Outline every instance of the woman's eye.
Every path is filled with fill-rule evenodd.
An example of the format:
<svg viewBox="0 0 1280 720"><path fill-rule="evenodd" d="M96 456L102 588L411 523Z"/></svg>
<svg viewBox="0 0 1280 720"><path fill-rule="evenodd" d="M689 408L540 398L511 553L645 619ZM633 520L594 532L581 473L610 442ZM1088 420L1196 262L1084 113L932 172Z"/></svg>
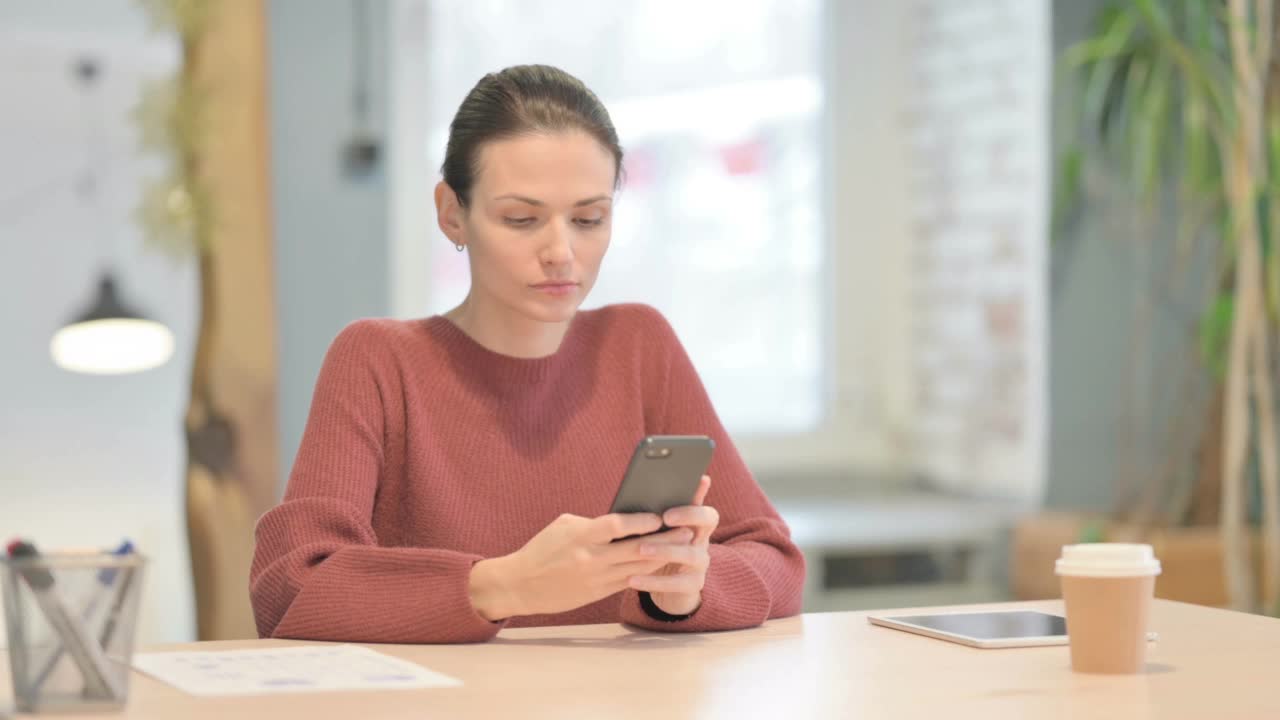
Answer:
<svg viewBox="0 0 1280 720"><path fill-rule="evenodd" d="M504 217L504 222L509 225L514 226L525 226L531 224L535 219L531 217Z"/></svg>
<svg viewBox="0 0 1280 720"><path fill-rule="evenodd" d="M603 222L603 218L594 219L584 218L575 218L575 223L582 227L595 227L600 226Z"/></svg>

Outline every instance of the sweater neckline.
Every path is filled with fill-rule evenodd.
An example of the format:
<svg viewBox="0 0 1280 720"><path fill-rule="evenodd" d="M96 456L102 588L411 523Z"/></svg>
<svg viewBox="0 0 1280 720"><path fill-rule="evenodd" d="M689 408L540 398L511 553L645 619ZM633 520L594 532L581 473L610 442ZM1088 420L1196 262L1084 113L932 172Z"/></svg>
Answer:
<svg viewBox="0 0 1280 720"><path fill-rule="evenodd" d="M581 342L583 310L574 314L558 348L549 355L532 358L525 358L505 354L489 349L470 336L455 323L442 315L433 315L425 319L427 328L453 355L467 364L489 368L503 374L509 374L517 378L535 380L544 377L564 359L573 355Z"/></svg>

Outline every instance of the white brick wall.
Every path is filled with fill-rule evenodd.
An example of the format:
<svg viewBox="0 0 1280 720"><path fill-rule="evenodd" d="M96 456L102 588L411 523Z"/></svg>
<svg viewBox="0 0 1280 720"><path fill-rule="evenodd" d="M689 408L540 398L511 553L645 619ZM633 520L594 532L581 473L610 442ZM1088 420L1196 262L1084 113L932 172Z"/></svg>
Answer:
<svg viewBox="0 0 1280 720"><path fill-rule="evenodd" d="M912 352L912 462L917 472L944 487L971 492L1037 497L1042 490L1046 400L1046 268L1048 172L1049 0L913 0L904 34L910 66L902 116L908 144L912 277L909 295Z"/></svg>

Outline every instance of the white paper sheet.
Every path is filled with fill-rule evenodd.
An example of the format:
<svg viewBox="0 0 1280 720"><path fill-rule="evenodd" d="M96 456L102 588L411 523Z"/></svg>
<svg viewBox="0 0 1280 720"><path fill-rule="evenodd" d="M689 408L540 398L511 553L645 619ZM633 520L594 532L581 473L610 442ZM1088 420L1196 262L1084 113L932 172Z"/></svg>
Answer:
<svg viewBox="0 0 1280 720"><path fill-rule="evenodd" d="M250 695L343 690L393 689L454 687L463 684L459 680L432 671L407 661L355 645L318 645L244 650L141 653L134 656L133 667L192 695L206 696Z"/></svg>

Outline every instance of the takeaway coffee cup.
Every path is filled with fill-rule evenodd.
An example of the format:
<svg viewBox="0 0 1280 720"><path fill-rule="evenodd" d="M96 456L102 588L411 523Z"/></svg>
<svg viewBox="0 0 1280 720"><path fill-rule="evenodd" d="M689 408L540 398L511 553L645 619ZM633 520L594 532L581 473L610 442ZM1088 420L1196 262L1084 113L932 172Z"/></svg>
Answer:
<svg viewBox="0 0 1280 720"><path fill-rule="evenodd" d="M1087 673L1125 674L1141 672L1145 664L1148 622L1156 577L1162 569L1149 544L1092 543L1064 546L1055 568L1062 586L1073 671Z"/></svg>

